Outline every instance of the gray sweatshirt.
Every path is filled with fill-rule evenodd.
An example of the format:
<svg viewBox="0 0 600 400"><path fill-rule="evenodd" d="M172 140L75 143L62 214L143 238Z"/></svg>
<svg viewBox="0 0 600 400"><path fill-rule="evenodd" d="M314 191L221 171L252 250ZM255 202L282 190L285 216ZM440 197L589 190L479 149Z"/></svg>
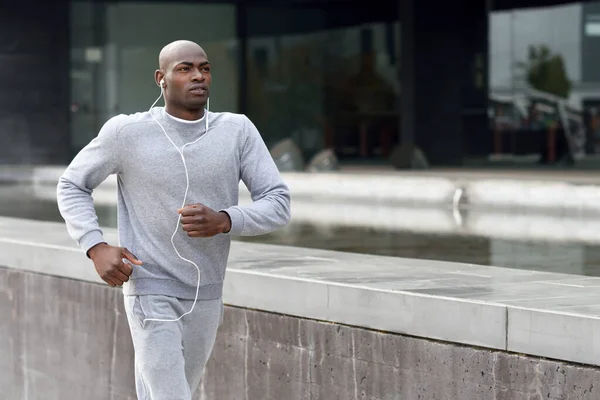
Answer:
<svg viewBox="0 0 600 400"><path fill-rule="evenodd" d="M57 191L58 206L70 235L86 253L94 245L105 241L93 206L92 191L111 174L116 174L118 183L118 219L119 245L128 248L144 265L135 266L129 281L123 285L125 295L159 294L194 300L199 274L194 266L178 257L171 243L171 238L178 224L178 210L182 205L186 187L185 171L181 156L148 111L130 115L118 115L107 121L98 134L73 160L59 180ZM199 299L215 299L221 296L222 288L232 235L259 235L273 231L287 224L290 218L290 194L265 144L253 123L245 115L207 112L209 128L206 134L204 120L192 123L174 119L161 107L155 107L151 112L179 148L202 135L201 140L184 148L190 183L186 204L202 203L216 211L227 211L231 220L231 232L209 238L190 238L180 227L173 241L181 256L195 262L201 270ZM253 203L246 207L237 206L240 178L250 190Z"/></svg>

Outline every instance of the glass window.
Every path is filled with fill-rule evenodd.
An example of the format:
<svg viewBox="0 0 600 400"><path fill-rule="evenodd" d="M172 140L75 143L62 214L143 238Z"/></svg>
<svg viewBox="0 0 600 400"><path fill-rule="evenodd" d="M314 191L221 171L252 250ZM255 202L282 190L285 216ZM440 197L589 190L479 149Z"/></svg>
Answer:
<svg viewBox="0 0 600 400"><path fill-rule="evenodd" d="M71 114L70 128L71 132L71 147L74 153L87 144L97 133L107 113L104 108L105 86L101 78L103 63L104 30L103 19L104 5L93 2L71 2L71 36L70 41L71 45L70 60L71 98L70 104Z"/></svg>
<svg viewBox="0 0 600 400"><path fill-rule="evenodd" d="M361 160L376 160L388 155L398 138L399 84L399 41L400 29L396 10L397 0L374 11L385 15L370 15L350 4L336 5L335 9L302 7L249 7L246 14L248 35L246 67L247 75L247 106L249 115L256 123L268 145L272 146L283 139L290 138L301 148L307 161L323 148L332 148L340 159Z"/></svg>
<svg viewBox="0 0 600 400"><path fill-rule="evenodd" d="M490 156L491 160L502 161L509 160L534 164L571 164L584 157L585 153L595 152L594 131L597 127L597 105L599 101L600 66L598 52L600 44L597 21L600 14L600 2L576 3L538 8L497 11L491 12L489 18L489 54L490 120L493 139L493 152Z"/></svg>
<svg viewBox="0 0 600 400"><path fill-rule="evenodd" d="M236 37L236 12L234 4L194 4L163 2L149 3L125 2L99 2L72 2L72 40L71 65L72 99L72 141L76 152L92 139L107 119L119 113L133 113L147 110L161 93L154 80L154 72L158 66L158 55L163 46L174 40L185 39L195 41L204 48L212 64L213 81L210 102L210 110L237 112L239 99L238 44Z"/></svg>

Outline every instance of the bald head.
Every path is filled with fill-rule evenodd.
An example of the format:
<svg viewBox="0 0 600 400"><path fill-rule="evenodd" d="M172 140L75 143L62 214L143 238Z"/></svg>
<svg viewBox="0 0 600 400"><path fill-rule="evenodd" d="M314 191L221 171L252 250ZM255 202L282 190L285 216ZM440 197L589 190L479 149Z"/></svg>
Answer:
<svg viewBox="0 0 600 400"><path fill-rule="evenodd" d="M170 43L162 49L159 55L159 68L164 71L169 68L170 65L175 62L179 62L188 58L202 56L206 58L206 53L197 43L185 40L179 40Z"/></svg>
<svg viewBox="0 0 600 400"><path fill-rule="evenodd" d="M212 80L211 73L211 67L204 50L196 43L185 40L179 40L166 45L159 54L159 69L155 71L155 81L162 89L167 111L173 115L186 119L196 119L202 116L207 103Z"/></svg>

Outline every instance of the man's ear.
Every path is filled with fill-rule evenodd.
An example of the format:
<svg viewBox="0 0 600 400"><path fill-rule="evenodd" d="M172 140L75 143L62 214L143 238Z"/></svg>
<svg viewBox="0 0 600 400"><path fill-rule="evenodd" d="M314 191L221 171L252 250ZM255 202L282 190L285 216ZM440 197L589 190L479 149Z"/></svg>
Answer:
<svg viewBox="0 0 600 400"><path fill-rule="evenodd" d="M161 82L164 78L164 73L160 70L156 70L155 73L155 82L160 88L161 86Z"/></svg>

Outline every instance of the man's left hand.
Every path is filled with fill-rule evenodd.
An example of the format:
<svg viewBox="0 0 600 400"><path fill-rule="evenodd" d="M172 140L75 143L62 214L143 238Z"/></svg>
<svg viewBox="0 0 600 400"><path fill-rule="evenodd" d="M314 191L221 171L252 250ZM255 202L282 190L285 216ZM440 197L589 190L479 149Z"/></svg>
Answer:
<svg viewBox="0 0 600 400"><path fill-rule="evenodd" d="M204 237L212 237L218 234L230 232L231 226L230 216L224 212L217 212L202 204L197 204L187 205L177 211L181 216L180 222L183 226L183 230L186 231L189 237L197 238Z"/></svg>

